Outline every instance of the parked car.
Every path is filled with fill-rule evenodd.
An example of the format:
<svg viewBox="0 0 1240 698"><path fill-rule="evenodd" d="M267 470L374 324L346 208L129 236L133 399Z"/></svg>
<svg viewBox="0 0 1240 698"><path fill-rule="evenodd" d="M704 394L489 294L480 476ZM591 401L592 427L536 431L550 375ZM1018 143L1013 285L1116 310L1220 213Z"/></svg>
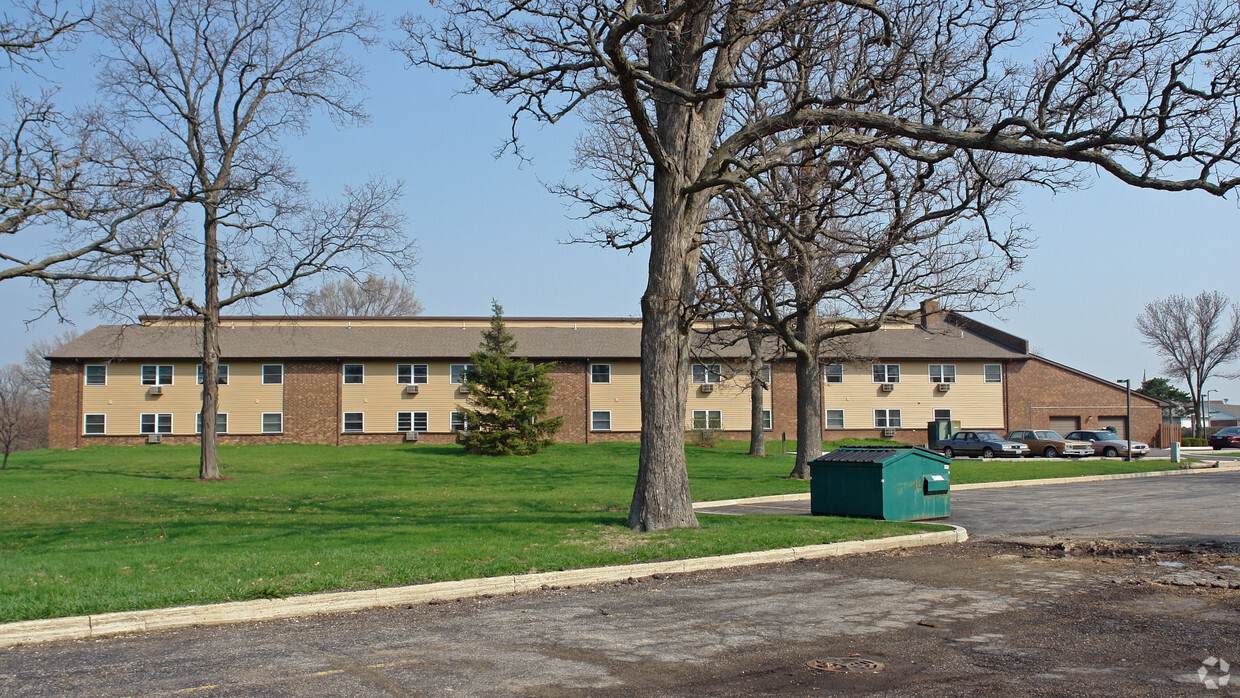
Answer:
<svg viewBox="0 0 1240 698"><path fill-rule="evenodd" d="M1024 443L1028 446L1032 454L1040 454L1048 458L1053 458L1061 456L1078 457L1092 455L1095 450L1091 442L1066 439L1056 432L1049 430L1019 430L1010 432L1008 440Z"/></svg>
<svg viewBox="0 0 1240 698"><path fill-rule="evenodd" d="M996 456L1015 457L1023 457L1029 453L1029 448L1025 444L1007 440L997 433L988 431L960 431L953 435L951 439L940 441L938 445L945 457L951 458L958 455L966 456L979 456L983 458L988 458Z"/></svg>
<svg viewBox="0 0 1240 698"><path fill-rule="evenodd" d="M1088 441L1092 443L1096 454L1106 457L1127 456L1128 441L1115 432L1108 430L1079 430L1068 433L1065 438L1072 440ZM1143 442L1136 440L1132 440L1132 458L1141 458L1149 452L1149 446Z"/></svg>
<svg viewBox="0 0 1240 698"><path fill-rule="evenodd" d="M1208 437L1207 444L1217 450L1228 448L1240 448L1240 427L1227 427Z"/></svg>

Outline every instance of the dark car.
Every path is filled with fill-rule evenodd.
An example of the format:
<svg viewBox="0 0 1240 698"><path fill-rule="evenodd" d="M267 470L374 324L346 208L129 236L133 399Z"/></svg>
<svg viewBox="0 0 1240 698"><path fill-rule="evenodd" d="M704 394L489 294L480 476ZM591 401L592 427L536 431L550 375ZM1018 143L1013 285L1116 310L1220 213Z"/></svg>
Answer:
<svg viewBox="0 0 1240 698"><path fill-rule="evenodd" d="M958 455L965 456L979 456L983 458L988 458L996 456L1015 457L1023 457L1029 453L1029 448L1025 444L1007 440L997 433L988 431L961 431L953 435L951 439L940 441L939 446L945 457L951 458Z"/></svg>
<svg viewBox="0 0 1240 698"><path fill-rule="evenodd" d="M1240 448L1240 427L1227 427L1208 437L1207 443L1215 450L1219 450L1225 448Z"/></svg>

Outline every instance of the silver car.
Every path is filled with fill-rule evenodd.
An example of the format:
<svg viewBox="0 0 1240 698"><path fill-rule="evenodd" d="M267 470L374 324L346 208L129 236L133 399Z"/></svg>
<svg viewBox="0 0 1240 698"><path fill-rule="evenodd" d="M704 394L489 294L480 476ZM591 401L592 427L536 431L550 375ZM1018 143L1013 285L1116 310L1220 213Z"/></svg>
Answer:
<svg viewBox="0 0 1240 698"><path fill-rule="evenodd" d="M1115 432L1107 430L1079 430L1071 432L1064 437L1069 440L1086 441L1093 444L1095 454L1107 457L1126 456L1129 442ZM1143 442L1136 440L1131 440L1132 458L1141 458L1149 452L1149 446Z"/></svg>

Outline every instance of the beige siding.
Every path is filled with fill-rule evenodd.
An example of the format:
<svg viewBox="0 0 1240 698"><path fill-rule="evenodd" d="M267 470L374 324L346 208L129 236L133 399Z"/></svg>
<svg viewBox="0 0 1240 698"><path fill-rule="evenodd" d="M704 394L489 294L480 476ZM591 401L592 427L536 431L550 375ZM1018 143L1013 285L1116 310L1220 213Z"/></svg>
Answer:
<svg viewBox="0 0 1240 698"><path fill-rule="evenodd" d="M895 384L892 392L883 392L879 383L873 382L871 363L843 365L843 383L824 383L824 421L828 410L841 408L844 412L844 429L873 429L875 409L900 409L902 428L920 428L933 419L935 409L951 409L951 419L960 421L964 429L1003 429L1003 383L984 383L983 364L992 362L968 361L937 361L932 363L955 364L956 380L947 392L940 392L929 379L929 362L886 360L880 362L900 364L900 382Z"/></svg>
<svg viewBox="0 0 1240 698"><path fill-rule="evenodd" d="M721 412L722 428L729 431L746 430L750 429L750 393L748 387L748 378L743 367L730 365L725 362L712 362L721 364L723 381L715 384L711 393L703 392L701 384L690 383L686 411L686 430L692 430L692 416L694 410L717 410ZM764 394L764 408L770 409L770 394L768 390Z"/></svg>
<svg viewBox="0 0 1240 698"><path fill-rule="evenodd" d="M640 361L616 361L611 363L611 380L609 384L588 383L589 392L587 419L592 411L607 410L611 411L611 431L640 431Z"/></svg>
<svg viewBox="0 0 1240 698"><path fill-rule="evenodd" d="M363 412L365 433L395 433L397 429L397 412L428 412L428 432L446 433L450 431L450 413L460 409L465 397L458 391L459 385L450 383L450 367L453 362L437 361L410 360L395 362L364 362L364 384L343 384L343 376L338 376L341 386L341 411L339 428L343 431L343 412ZM428 383L420 386L417 395L405 395L405 385L397 383L397 365L406 363L428 365Z"/></svg>
<svg viewBox="0 0 1240 698"><path fill-rule="evenodd" d="M149 394L149 387L141 383L142 362L120 362L108 365L106 386L83 386L83 414L106 414L106 434L111 435L139 435L141 426L141 413L171 413L173 417L173 435L191 435L196 433L197 416L201 408L201 386L197 384L197 363L173 362L173 385L162 386L163 394L155 397ZM250 362L238 363L229 362L229 384L219 386L219 412L228 414L228 434L261 434L261 414L265 412L283 412L283 385L262 385L262 364Z"/></svg>

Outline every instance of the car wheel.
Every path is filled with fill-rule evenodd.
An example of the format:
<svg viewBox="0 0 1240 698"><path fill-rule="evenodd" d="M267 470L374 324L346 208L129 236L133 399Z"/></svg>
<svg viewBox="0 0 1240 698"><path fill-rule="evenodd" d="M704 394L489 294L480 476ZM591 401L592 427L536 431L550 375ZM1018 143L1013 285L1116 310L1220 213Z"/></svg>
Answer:
<svg viewBox="0 0 1240 698"><path fill-rule="evenodd" d="M1224 447L1220 446L1214 446L1213 449L1217 451L1220 450Z"/></svg>
<svg viewBox="0 0 1240 698"><path fill-rule="evenodd" d="M949 459L953 457L954 453L952 447L945 447L943 451L944 456Z"/></svg>
<svg viewBox="0 0 1240 698"><path fill-rule="evenodd" d="M1047 458L1055 458L1059 456L1058 452L1056 448L1052 446L1047 446L1042 454Z"/></svg>
<svg viewBox="0 0 1240 698"><path fill-rule="evenodd" d="M1106 447L1104 450L1102 455L1105 457L1117 457L1118 453L1117 449L1113 447Z"/></svg>
<svg viewBox="0 0 1240 698"><path fill-rule="evenodd" d="M988 459L993 457L994 453L993 449L987 447L982 449L981 454L982 459Z"/></svg>

